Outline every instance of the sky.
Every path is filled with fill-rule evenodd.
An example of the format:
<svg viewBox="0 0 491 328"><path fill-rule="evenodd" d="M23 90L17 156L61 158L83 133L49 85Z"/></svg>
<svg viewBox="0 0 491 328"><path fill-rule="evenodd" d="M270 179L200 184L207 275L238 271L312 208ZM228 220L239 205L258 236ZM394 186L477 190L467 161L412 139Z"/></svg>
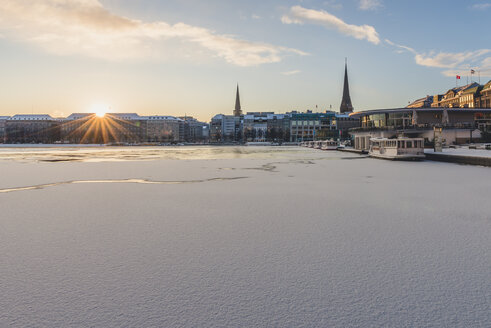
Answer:
<svg viewBox="0 0 491 328"><path fill-rule="evenodd" d="M478 80L478 75L469 76L470 68L479 73L482 85L491 78L491 0L466 1L374 0L247 0L0 0L0 115L46 113L59 118L75 112L91 112L104 107L110 112L134 112L144 115L189 115L204 121L219 113L232 114L235 101L235 87L239 84L243 111L272 111L281 113L293 110L340 110L345 60L347 56L351 98L355 110L402 107L418 98L444 92L456 85L456 74L461 75L460 86L470 80Z"/></svg>

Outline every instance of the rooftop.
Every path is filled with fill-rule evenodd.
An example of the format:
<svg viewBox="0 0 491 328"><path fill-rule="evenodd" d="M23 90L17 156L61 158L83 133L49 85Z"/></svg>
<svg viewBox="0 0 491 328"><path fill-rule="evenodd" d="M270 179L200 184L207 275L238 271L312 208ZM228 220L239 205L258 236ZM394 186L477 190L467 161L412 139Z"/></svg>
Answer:
<svg viewBox="0 0 491 328"><path fill-rule="evenodd" d="M53 120L53 117L49 116L51 115L43 114L39 115L39 114L18 114L11 117L7 119L10 120Z"/></svg>

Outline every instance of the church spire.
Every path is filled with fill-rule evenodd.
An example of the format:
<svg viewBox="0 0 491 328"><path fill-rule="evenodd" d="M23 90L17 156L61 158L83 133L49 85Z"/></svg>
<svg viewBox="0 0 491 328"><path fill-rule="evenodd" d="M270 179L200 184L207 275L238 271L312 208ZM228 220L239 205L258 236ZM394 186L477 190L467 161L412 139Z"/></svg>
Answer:
<svg viewBox="0 0 491 328"><path fill-rule="evenodd" d="M234 116L241 116L242 114L241 106L240 104L239 87L237 83L236 100L234 114Z"/></svg>
<svg viewBox="0 0 491 328"><path fill-rule="evenodd" d="M351 102L349 90L348 76L347 69L347 58L345 58L345 71L344 82L343 95L340 108L340 112L342 113L351 112L353 111L353 107Z"/></svg>

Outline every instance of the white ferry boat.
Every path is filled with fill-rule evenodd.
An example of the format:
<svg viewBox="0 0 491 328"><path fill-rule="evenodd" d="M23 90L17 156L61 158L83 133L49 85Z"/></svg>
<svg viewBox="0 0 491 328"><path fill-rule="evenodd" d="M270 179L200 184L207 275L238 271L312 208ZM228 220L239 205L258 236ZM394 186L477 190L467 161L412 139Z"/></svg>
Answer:
<svg viewBox="0 0 491 328"><path fill-rule="evenodd" d="M337 141L331 140L324 140L326 141L322 141L321 148L323 150L337 150L338 146L338 145Z"/></svg>
<svg viewBox="0 0 491 328"><path fill-rule="evenodd" d="M371 138L370 143L369 156L377 158L395 160L420 160L425 158L424 151L424 138L399 138L395 139L381 138Z"/></svg>
<svg viewBox="0 0 491 328"><path fill-rule="evenodd" d="M316 149L321 149L322 143L322 141L314 141L313 144L314 142L313 148Z"/></svg>
<svg viewBox="0 0 491 328"><path fill-rule="evenodd" d="M314 147L314 142L313 141L309 141L307 144L307 147L312 148Z"/></svg>

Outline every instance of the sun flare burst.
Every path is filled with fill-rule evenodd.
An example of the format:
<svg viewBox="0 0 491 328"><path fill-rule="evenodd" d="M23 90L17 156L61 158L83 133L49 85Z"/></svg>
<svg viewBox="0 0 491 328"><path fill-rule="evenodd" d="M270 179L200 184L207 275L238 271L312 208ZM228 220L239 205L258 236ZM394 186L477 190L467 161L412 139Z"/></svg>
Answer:
<svg viewBox="0 0 491 328"><path fill-rule="evenodd" d="M109 108L107 105L103 104L93 104L90 109L90 111L94 113L96 116L101 118L105 116L109 109Z"/></svg>

